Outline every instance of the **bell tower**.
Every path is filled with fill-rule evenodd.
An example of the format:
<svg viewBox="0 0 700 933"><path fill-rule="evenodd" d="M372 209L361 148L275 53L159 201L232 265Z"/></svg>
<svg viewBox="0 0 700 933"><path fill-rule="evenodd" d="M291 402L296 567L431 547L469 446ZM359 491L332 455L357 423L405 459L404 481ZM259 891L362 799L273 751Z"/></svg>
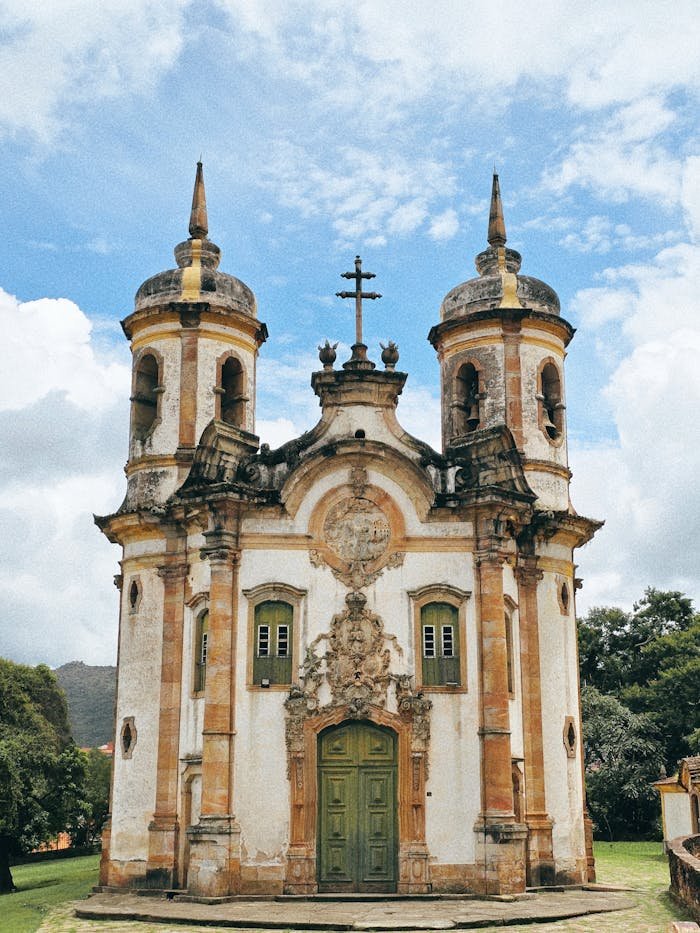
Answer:
<svg viewBox="0 0 700 933"><path fill-rule="evenodd" d="M176 269L162 272L146 280L136 292L134 311L121 324L130 343L133 359L127 495L122 511L158 507L182 484L192 465L195 449L205 427L214 420L220 422L233 444L251 453L258 449L258 440L255 436L255 397L257 353L267 336L266 324L258 322L255 295L242 281L219 270L220 248L208 238L208 219L202 164L198 161L189 224L190 237L175 247Z"/></svg>
<svg viewBox="0 0 700 933"><path fill-rule="evenodd" d="M521 455L529 483L544 508L567 511L569 505L564 384L564 352L575 331L560 315L559 298L551 287L538 279L520 274L522 258L518 252L508 248L498 174L493 175L487 248L474 259L479 276L455 287L444 298L440 312L441 322L430 330L429 339L437 352L441 370L442 396L442 438L444 451L457 450L477 430L506 423Z"/></svg>

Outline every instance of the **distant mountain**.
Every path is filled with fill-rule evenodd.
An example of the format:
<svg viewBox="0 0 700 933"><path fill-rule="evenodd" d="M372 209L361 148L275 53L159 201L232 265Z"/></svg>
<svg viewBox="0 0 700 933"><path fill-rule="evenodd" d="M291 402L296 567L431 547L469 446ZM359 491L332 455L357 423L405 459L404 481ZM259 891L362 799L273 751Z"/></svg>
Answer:
<svg viewBox="0 0 700 933"><path fill-rule="evenodd" d="M87 747L99 746L114 740L114 702L116 686L116 666L91 666L79 661L72 661L54 670L56 676L67 697L69 718L75 743L80 746Z"/></svg>

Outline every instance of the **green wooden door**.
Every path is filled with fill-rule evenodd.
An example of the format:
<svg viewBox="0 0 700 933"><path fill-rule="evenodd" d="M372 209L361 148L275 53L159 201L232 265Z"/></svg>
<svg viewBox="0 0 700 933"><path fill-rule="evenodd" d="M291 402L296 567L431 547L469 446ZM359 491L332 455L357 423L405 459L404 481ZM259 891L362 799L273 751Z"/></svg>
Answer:
<svg viewBox="0 0 700 933"><path fill-rule="evenodd" d="M349 722L328 730L319 736L319 825L318 842L319 892L391 892L396 890L396 740L393 732L364 722Z"/></svg>

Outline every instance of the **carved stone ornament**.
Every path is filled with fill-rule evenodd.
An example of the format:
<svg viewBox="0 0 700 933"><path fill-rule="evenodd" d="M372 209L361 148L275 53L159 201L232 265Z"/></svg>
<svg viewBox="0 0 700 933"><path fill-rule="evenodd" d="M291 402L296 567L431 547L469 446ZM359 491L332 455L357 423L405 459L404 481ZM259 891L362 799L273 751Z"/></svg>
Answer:
<svg viewBox="0 0 700 933"><path fill-rule="evenodd" d="M430 735L429 714L433 704L420 693L413 693L411 676L391 673L392 652L399 657L403 652L395 637L385 633L381 618L367 609L365 594L355 591L346 596L347 609L333 617L329 632L318 637L308 648L302 667L301 684L293 685L286 701L286 742L290 757L303 752L304 720L337 707L346 707L349 719L367 719L370 706L386 708L389 684L394 682L399 715L411 721L413 750L427 752ZM320 688L325 682L331 690L331 700L321 708L319 701ZM321 654L317 650L324 642L327 650Z"/></svg>
<svg viewBox="0 0 700 933"><path fill-rule="evenodd" d="M328 565L336 577L352 590L359 590L374 583L385 567L398 567L403 563L404 555L391 549L392 529L389 519L381 507L366 494L368 482L365 467L357 466L351 469L349 481L353 493L335 502L328 510L323 521L321 532L323 546L310 551L309 556L313 566Z"/></svg>
<svg viewBox="0 0 700 933"><path fill-rule="evenodd" d="M371 500L361 497L348 497L335 504L328 512L323 527L324 537L329 547L340 559L349 563L358 561L367 562L376 560L387 550L391 534L390 525L384 512Z"/></svg>

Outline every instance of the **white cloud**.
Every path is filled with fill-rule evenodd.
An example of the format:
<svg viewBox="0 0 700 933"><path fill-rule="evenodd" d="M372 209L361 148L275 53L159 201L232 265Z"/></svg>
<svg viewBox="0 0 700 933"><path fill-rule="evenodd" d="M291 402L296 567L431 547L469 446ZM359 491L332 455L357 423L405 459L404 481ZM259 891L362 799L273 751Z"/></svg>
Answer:
<svg viewBox="0 0 700 933"><path fill-rule="evenodd" d="M683 590L698 599L697 567L700 563L700 543L696 534L700 523L700 324L697 314L697 296L700 291L700 246L685 242L660 251L650 263L608 268L600 276L607 284L579 292L572 305L590 328L602 328L615 322L617 348L622 350L603 392L603 400L610 408L617 428L618 442L590 447L572 444L571 459L574 470L574 502L579 511L606 519L606 526L579 556L583 575L593 585L584 588L580 602L582 609L594 604L630 604L648 585ZM686 167L682 206L689 218L697 217L697 163L690 161ZM602 350L607 354L611 337L608 329Z"/></svg>
<svg viewBox="0 0 700 933"><path fill-rule="evenodd" d="M283 205L295 209L304 217L324 216L329 220L342 242L355 242L360 238L370 245L383 245L388 235L405 236L420 228L436 205L455 194L455 178L448 166L430 158L409 159L392 153L367 150L354 146L338 147L331 165L326 165L295 145L279 142L274 160L267 167L264 183L275 191Z"/></svg>
<svg viewBox="0 0 700 933"><path fill-rule="evenodd" d="M123 495L124 479L120 468L124 460L128 427L129 367L105 358L92 343L92 325L80 308L66 299L43 299L21 303L0 289L0 320L5 336L0 351L0 434L3 440L0 459L0 600L4 608L0 653L31 663L46 661L55 665L77 657L99 664L114 660L117 608L111 580L118 555L93 524L92 513L113 512Z"/></svg>
<svg viewBox="0 0 700 933"><path fill-rule="evenodd" d="M183 44L183 12L188 0L68 0L28 3L6 0L0 11L0 29L4 35L0 50L0 71L2 86L0 97L0 133L27 132L44 142L49 142L62 125L67 105L83 104L128 93L147 93L160 77L177 59Z"/></svg>
<svg viewBox="0 0 700 933"><path fill-rule="evenodd" d="M453 208L449 208L433 218L428 233L431 238L437 241L447 240L455 236L459 229L459 220L456 212Z"/></svg>
<svg viewBox="0 0 700 933"><path fill-rule="evenodd" d="M0 410L17 410L25 407L53 391L63 392L70 402L84 409L102 408L129 394L130 370L121 363L98 361L90 341L92 326L85 314L71 300L43 298L23 303L0 288L0 326L5 335L0 350Z"/></svg>
<svg viewBox="0 0 700 933"><path fill-rule="evenodd" d="M669 145L664 146L660 139L674 120L674 114L657 98L650 98L622 107L598 127L587 125L579 130L577 140L572 143L559 166L546 172L544 178L545 185L560 194L575 185L593 190L599 196L615 203L625 201L632 195L657 201L666 206L678 204L681 194L682 164Z"/></svg>
<svg viewBox="0 0 700 933"><path fill-rule="evenodd" d="M510 0L495 6L487 0L459 4L451 0L437 0L429 5L411 3L408 7L404 0L362 0L348 7L337 0L307 0L291 5L280 0L218 0L240 31L244 54L265 56L286 76L312 84L317 94L352 111L362 103L362 115L379 102L385 118L399 117L401 106L439 92L445 101L467 94L478 106L487 99L494 106L493 90L511 87L524 80L539 84L547 80L557 80L568 100L581 108L598 108L641 99L666 88L699 87L700 67L696 51L700 43L700 29L694 3L684 0L677 3L623 0L613 5L602 0L572 9L552 0L538 4L537 8Z"/></svg>

